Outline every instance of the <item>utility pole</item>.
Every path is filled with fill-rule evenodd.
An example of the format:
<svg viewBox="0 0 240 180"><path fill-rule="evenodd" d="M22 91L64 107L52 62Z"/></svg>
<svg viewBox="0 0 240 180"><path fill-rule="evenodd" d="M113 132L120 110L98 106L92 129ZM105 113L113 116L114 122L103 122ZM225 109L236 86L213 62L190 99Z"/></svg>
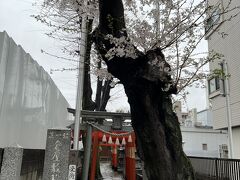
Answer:
<svg viewBox="0 0 240 180"><path fill-rule="evenodd" d="M78 150L79 148L79 134L80 126L82 123L82 119L81 115L82 105L83 92L84 78L84 64L86 51L87 35L87 13L85 12L80 16L82 17L81 26L80 53L79 63L78 78L77 92L76 105L75 119L74 130L74 150ZM87 7L87 0L84 0L83 6L86 7Z"/></svg>
<svg viewBox="0 0 240 180"><path fill-rule="evenodd" d="M228 68L228 65L225 59L222 64L223 64L225 75L225 95L227 112L227 116L226 120L227 118L228 128L228 134L229 142L228 140L229 146L229 153L230 151L229 156L230 158L234 158L233 144L232 129L232 124L231 122L232 118L231 113L230 96L229 78Z"/></svg>

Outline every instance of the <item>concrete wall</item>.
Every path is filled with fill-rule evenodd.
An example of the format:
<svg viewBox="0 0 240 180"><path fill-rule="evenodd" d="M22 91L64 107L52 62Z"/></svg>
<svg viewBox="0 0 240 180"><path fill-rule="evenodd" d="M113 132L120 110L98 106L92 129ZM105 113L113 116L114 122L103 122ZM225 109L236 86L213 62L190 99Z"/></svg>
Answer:
<svg viewBox="0 0 240 180"><path fill-rule="evenodd" d="M190 156L207 157L219 157L219 145L226 144L227 144L227 136L226 132L211 130L213 129L197 128L187 128L181 127L183 144L183 148L186 155ZM207 144L207 150L203 150L202 148L202 144Z"/></svg>
<svg viewBox="0 0 240 180"><path fill-rule="evenodd" d="M15 44L12 38L9 37L6 32L0 32L0 147L4 147L18 144L24 148L35 149L41 149L45 148L47 131L48 128L59 127L64 127L69 124L68 117L67 108L69 105L46 71L33 60L29 54L25 52L21 46Z"/></svg>

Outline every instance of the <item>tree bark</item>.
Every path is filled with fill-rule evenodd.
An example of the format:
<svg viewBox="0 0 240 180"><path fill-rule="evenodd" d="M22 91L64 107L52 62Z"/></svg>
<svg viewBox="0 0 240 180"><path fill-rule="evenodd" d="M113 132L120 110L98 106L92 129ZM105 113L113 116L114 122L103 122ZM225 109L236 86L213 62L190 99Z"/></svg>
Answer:
<svg viewBox="0 0 240 180"><path fill-rule="evenodd" d="M99 27L95 30L94 39L96 46L103 59L106 63L108 67L108 71L118 78L123 83L131 110L132 125L134 129L137 138L137 150L140 157L144 162L146 174L149 180L190 180L195 179L193 169L190 162L183 152L182 145L182 138L179 123L176 114L173 112L171 98L171 94L177 91L173 86L168 91L164 91L167 84L171 84L171 77L166 72L157 72L157 68L149 63L156 58L161 62L162 60L165 64L164 67L169 67L160 49L151 50L144 54L136 49L137 58L135 59L128 57L122 57L114 56L110 61L105 57L106 53L114 46L105 36L110 33L114 37L119 38L123 36L127 37L127 33L125 29L124 14L124 8L121 0L99 0L99 8L100 12Z"/></svg>
<svg viewBox="0 0 240 180"><path fill-rule="evenodd" d="M92 27L92 20L88 20L87 27L87 33L88 35L87 40L86 53L84 61L84 78L83 93L84 95L82 104L83 110L94 110L96 105L95 102L92 101L92 89L91 84L90 69L90 56L92 43L93 43L91 35Z"/></svg>
<svg viewBox="0 0 240 180"><path fill-rule="evenodd" d="M110 84L112 80L113 79L108 80L110 79L101 80L98 76L97 83L96 94L95 99L96 107L96 111L106 111L106 109L107 103L110 98L110 91L112 87L111 88ZM102 61L101 61L99 62L98 63L98 69L101 69L102 67L101 65Z"/></svg>

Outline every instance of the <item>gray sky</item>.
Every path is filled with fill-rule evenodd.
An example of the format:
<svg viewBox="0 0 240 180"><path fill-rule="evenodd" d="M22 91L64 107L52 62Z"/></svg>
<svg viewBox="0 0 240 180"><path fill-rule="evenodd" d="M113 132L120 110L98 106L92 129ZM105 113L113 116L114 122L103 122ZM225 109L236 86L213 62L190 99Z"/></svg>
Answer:
<svg viewBox="0 0 240 180"><path fill-rule="evenodd" d="M47 28L43 25L35 21L35 19L29 16L34 14L38 11L36 7L32 6L32 3L36 0L0 0L0 31L6 31L13 40L18 44L22 46L24 50L32 56L34 60L35 60L50 74L50 69L54 69L69 68L76 67L76 64L45 55L46 54L41 53L41 49L46 50L51 53L59 56L63 55L61 52L61 47L59 44L59 42L47 37L44 33L47 32ZM77 76L77 71L65 72L54 72L51 76L54 81L60 90L72 107L75 107L76 88ZM195 108L199 111L206 108L206 104L205 89L190 89L191 95L188 96L187 107L185 107L185 110ZM118 109L128 109L127 99L124 95L124 91L122 87L112 90L112 97L108 105L108 109L111 111ZM206 43L201 44L201 51L206 51Z"/></svg>

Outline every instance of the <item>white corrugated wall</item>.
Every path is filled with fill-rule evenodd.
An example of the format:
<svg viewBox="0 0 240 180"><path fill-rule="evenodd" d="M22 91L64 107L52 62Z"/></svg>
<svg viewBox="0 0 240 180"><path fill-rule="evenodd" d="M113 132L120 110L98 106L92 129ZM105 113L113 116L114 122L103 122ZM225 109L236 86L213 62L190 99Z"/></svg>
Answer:
<svg viewBox="0 0 240 180"><path fill-rule="evenodd" d="M69 106L66 100L56 86L46 71L33 60L29 54L25 52L21 46L15 44L12 38L9 37L6 32L0 32L0 148L17 144L25 148L38 149L45 149L47 128L64 127L71 123L68 119L67 107Z"/></svg>

